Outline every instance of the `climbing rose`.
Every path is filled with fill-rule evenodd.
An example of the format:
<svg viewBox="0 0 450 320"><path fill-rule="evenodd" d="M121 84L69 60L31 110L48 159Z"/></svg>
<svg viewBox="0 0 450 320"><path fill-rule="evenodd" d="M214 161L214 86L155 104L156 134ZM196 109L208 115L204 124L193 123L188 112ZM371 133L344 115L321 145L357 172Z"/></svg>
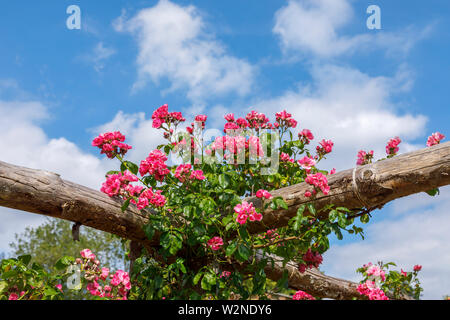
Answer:
<svg viewBox="0 0 450 320"><path fill-rule="evenodd" d="M235 114L232 113L228 114L224 116L225 120L227 120L229 122L234 122L235 120L234 115Z"/></svg>
<svg viewBox="0 0 450 320"><path fill-rule="evenodd" d="M215 251L220 249L220 248L223 244L223 239L219 237L215 236L216 237L211 238L207 243L210 248Z"/></svg>
<svg viewBox="0 0 450 320"><path fill-rule="evenodd" d="M422 266L420 265L415 265L413 269L413 270L417 272L421 270L422 268Z"/></svg>
<svg viewBox="0 0 450 320"><path fill-rule="evenodd" d="M229 271L223 271L220 276L220 278L228 278L231 274L231 272Z"/></svg>
<svg viewBox="0 0 450 320"><path fill-rule="evenodd" d="M155 206L156 207L162 207L166 204L166 200L165 196L161 194L162 190L157 190L155 193L151 187L142 192L139 197L137 205L138 209L141 210L148 206L150 204L149 203ZM132 201L130 202L135 203L133 199Z"/></svg>
<svg viewBox="0 0 450 320"><path fill-rule="evenodd" d="M11 293L8 299L9 300L18 300L19 296L17 294L13 293Z"/></svg>
<svg viewBox="0 0 450 320"><path fill-rule="evenodd" d="M301 159L297 161L300 166L308 172L310 171L310 169L316 165L316 161L313 158L306 156Z"/></svg>
<svg viewBox="0 0 450 320"><path fill-rule="evenodd" d="M255 208L254 208L252 203L249 203L243 200L242 204L238 204L234 207L234 211L238 214L236 221L241 224L241 225L246 223L247 219L247 218L251 221L261 221L262 219L262 215L256 212Z"/></svg>
<svg viewBox="0 0 450 320"><path fill-rule="evenodd" d="M396 138L391 138L388 142L386 146L386 151L387 155L395 155L399 150L398 146L401 142L401 139L398 137L394 137Z"/></svg>
<svg viewBox="0 0 450 320"><path fill-rule="evenodd" d="M389 298L387 297L382 289L376 287L375 282L368 280L366 282L358 285L357 290L360 294L369 297L369 300L389 300Z"/></svg>
<svg viewBox="0 0 450 320"><path fill-rule="evenodd" d="M326 176L319 172L315 174L309 174L305 180L305 182L318 188L326 195L327 195L330 189Z"/></svg>
<svg viewBox="0 0 450 320"><path fill-rule="evenodd" d="M313 267L318 268L323 261L323 259L322 255L318 252L312 252L311 248L308 248L307 252L302 256L302 258L305 263L303 263L299 264L299 270L302 274L303 273L305 272L307 268L312 269Z"/></svg>
<svg viewBox="0 0 450 320"><path fill-rule="evenodd" d="M135 192L139 192L141 190L140 187L133 187L128 184L131 182L135 182L139 179L133 174L127 170L125 172L116 174L108 175L106 182L103 183L100 190L106 194L111 197L124 193L124 191L128 191L133 196Z"/></svg>
<svg viewBox="0 0 450 320"><path fill-rule="evenodd" d="M202 170L196 170L192 171L190 178L193 179L202 180L206 179L204 175Z"/></svg>
<svg viewBox="0 0 450 320"><path fill-rule="evenodd" d="M290 158L291 157L287 154L283 152L281 152L280 156L280 160L282 161L294 163L294 159Z"/></svg>
<svg viewBox="0 0 450 320"><path fill-rule="evenodd" d="M267 199L270 199L272 196L267 190L261 189L256 192L256 197L260 198L264 198L263 197Z"/></svg>
<svg viewBox="0 0 450 320"><path fill-rule="evenodd" d="M380 277L382 281L385 281L385 273L379 266L375 265L370 265L366 271L367 275L370 276L376 277Z"/></svg>
<svg viewBox="0 0 450 320"><path fill-rule="evenodd" d="M434 132L431 136L428 137L427 144L428 147L435 145L440 143L441 140L445 139L445 136L442 134L438 132Z"/></svg>
<svg viewBox="0 0 450 320"><path fill-rule="evenodd" d="M315 300L315 298L309 294L303 291L299 290L294 294L292 299L295 300Z"/></svg>
<svg viewBox="0 0 450 320"><path fill-rule="evenodd" d="M156 150L152 151L146 159L141 162L139 170L141 177L148 173L151 175L154 175L155 179L159 181L163 181L164 177L170 172L166 165L165 161L167 161L167 157L162 151L156 149Z"/></svg>
<svg viewBox="0 0 450 320"><path fill-rule="evenodd" d="M370 152L366 152L362 150L361 149L358 153L357 158L357 165L363 165L371 163L371 162L373 158L374 152L372 149Z"/></svg>
<svg viewBox="0 0 450 320"><path fill-rule="evenodd" d="M331 153L333 148L334 144L331 140L327 140L323 139L319 144L321 145L316 147L316 148L318 155L322 155L322 156L326 154Z"/></svg>
<svg viewBox="0 0 450 320"><path fill-rule="evenodd" d="M309 129L303 129L298 135L300 140L305 144L309 144L311 140L315 139L312 133Z"/></svg>
<svg viewBox="0 0 450 320"><path fill-rule="evenodd" d="M91 259L91 260L95 259L96 256L94 255L90 249L83 249L80 253L81 256L86 259Z"/></svg>
<svg viewBox="0 0 450 320"><path fill-rule="evenodd" d="M184 182L186 179L187 174L189 174L191 168L191 164L182 164L177 167L174 175L180 182Z"/></svg>
<svg viewBox="0 0 450 320"><path fill-rule="evenodd" d="M126 154L128 150L132 149L132 147L124 143L126 137L118 131L115 132L108 132L100 135L93 140L92 146L97 147L101 149L101 154L106 154L107 157L111 159L120 154L122 156Z"/></svg>

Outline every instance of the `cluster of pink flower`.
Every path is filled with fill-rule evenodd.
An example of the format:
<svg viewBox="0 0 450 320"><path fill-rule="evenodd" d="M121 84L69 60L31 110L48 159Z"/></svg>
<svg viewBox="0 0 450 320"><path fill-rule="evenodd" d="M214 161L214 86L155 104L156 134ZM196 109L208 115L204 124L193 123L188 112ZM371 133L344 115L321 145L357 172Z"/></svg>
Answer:
<svg viewBox="0 0 450 320"><path fill-rule="evenodd" d="M302 274L303 273L305 272L307 268L312 269L313 267L318 268L321 263L323 262L323 258L321 254L318 252L312 252L311 248L308 248L307 252L302 256L302 258L305 263L299 264L299 270Z"/></svg>
<svg viewBox="0 0 450 320"><path fill-rule="evenodd" d="M302 168L306 170L307 173L309 173L313 166L314 167L316 164L316 160L311 157L306 156L296 162L302 167Z"/></svg>
<svg viewBox="0 0 450 320"><path fill-rule="evenodd" d="M223 271L220 276L219 278L228 278L231 274L231 272L229 271Z"/></svg>
<svg viewBox="0 0 450 320"><path fill-rule="evenodd" d="M248 218L251 221L261 221L262 219L262 214L258 213L255 208L254 208L252 203L249 203L243 200L242 204L239 204L234 207L234 210L237 215L236 221L242 225L246 223Z"/></svg>
<svg viewBox="0 0 450 320"><path fill-rule="evenodd" d="M207 116L205 115L198 115L195 117L195 121L198 122L202 123L201 124L201 128L204 129L205 127L205 123L207 119Z"/></svg>
<svg viewBox="0 0 450 320"><path fill-rule="evenodd" d="M166 104L160 107L153 112L152 117L153 122L152 125L153 128L161 128L164 123L177 125L181 122L185 122L185 118L183 117L181 112L168 112L168 105Z"/></svg>
<svg viewBox="0 0 450 320"><path fill-rule="evenodd" d="M430 147L434 145L439 144L441 140L445 139L445 136L442 134L438 132L436 132L431 135L431 136L428 137L427 142L427 146Z"/></svg>
<svg viewBox="0 0 450 320"><path fill-rule="evenodd" d="M248 122L248 127L251 128L257 129L261 128L265 128L269 129L272 128L272 125L268 123L269 119L262 113L260 113L256 111L251 111L246 115L246 119Z"/></svg>
<svg viewBox="0 0 450 320"><path fill-rule="evenodd" d="M210 248L214 251L219 250L223 244L223 239L217 236L214 237L207 241L207 243Z"/></svg>
<svg viewBox="0 0 450 320"><path fill-rule="evenodd" d="M374 155L374 151L372 150L368 152L366 152L362 150L361 149L358 153L357 158L357 165L363 165L371 163Z"/></svg>
<svg viewBox="0 0 450 320"><path fill-rule="evenodd" d="M292 299L295 300L315 300L315 298L311 295L303 291L299 290L293 295Z"/></svg>
<svg viewBox="0 0 450 320"><path fill-rule="evenodd" d="M127 170L122 173L108 175L106 181L102 184L101 191L105 193L111 197L121 195L125 197L130 196L134 196L139 193L142 189L142 187L136 186L131 185L130 182L135 182L139 179L133 174Z"/></svg>
<svg viewBox="0 0 450 320"><path fill-rule="evenodd" d="M163 181L164 177L170 172L166 165L165 161L167 161L167 157L162 151L155 149L157 150L152 151L146 159L141 161L139 171L142 177L143 176L148 173L154 176L157 181Z"/></svg>
<svg viewBox="0 0 450 320"><path fill-rule="evenodd" d="M318 173L312 174L307 175L305 182L309 184L314 186L315 188L312 192L308 191L305 192L305 196L308 197L312 196L312 194L316 194L316 188L320 189L326 196L329 192L330 188L328 184L328 180L327 180L326 176L319 172Z"/></svg>
<svg viewBox="0 0 450 320"><path fill-rule="evenodd" d="M294 159L289 156L289 154L282 152L281 152L280 156L280 160L283 162L289 162L294 163L295 161Z"/></svg>
<svg viewBox="0 0 450 320"><path fill-rule="evenodd" d="M386 152L388 156L394 156L399 151L399 147L397 146L401 143L401 139L398 137L394 137L389 140L386 146Z"/></svg>
<svg viewBox="0 0 450 320"><path fill-rule="evenodd" d="M370 277L380 278L382 280L380 281L385 281L385 273L383 269L377 265L373 265L373 264L369 262L368 264L363 266L366 270L366 274Z"/></svg>
<svg viewBox="0 0 450 320"><path fill-rule="evenodd" d="M76 263L82 265L82 269L85 273L85 278L88 282L86 289L93 295L98 297L122 300L126 300L128 293L131 288L131 282L128 273L118 269L114 274L110 274L109 268L100 268L99 266L100 262L96 258L95 254L92 253L90 249L85 249L80 252L80 254L83 259L76 258ZM99 282L101 279L105 284L102 287ZM109 279L109 285L105 282Z"/></svg>
<svg viewBox="0 0 450 320"><path fill-rule="evenodd" d="M235 119L234 114L231 113L224 116L225 120L227 120L227 122L224 127L224 131L226 134L227 130L233 130L244 129L250 126L246 119L241 117L236 120Z"/></svg>
<svg viewBox="0 0 450 320"><path fill-rule="evenodd" d="M275 229L269 229L264 233L257 236L261 239L274 240L279 238L280 237L277 231L278 231L276 227Z"/></svg>
<svg viewBox="0 0 450 320"><path fill-rule="evenodd" d="M365 295L366 296L371 300L389 300L389 299L385 294L383 290L377 287L376 286L374 281L367 280L367 281L363 283L358 285L357 290L361 295Z"/></svg>
<svg viewBox="0 0 450 320"><path fill-rule="evenodd" d="M329 153L331 153L333 148L334 144L331 140L327 140L323 139L320 143L319 141L320 146L317 146L316 149L317 153L319 156L323 156Z"/></svg>
<svg viewBox="0 0 450 320"><path fill-rule="evenodd" d="M227 136L222 136L216 137L215 141L211 145L211 149L207 149L206 153L210 155L213 152L210 150L215 150L228 151L232 154L239 154L244 151L249 150L249 154L253 156L264 156L264 150L259 138L255 136L251 136L247 139L243 136Z"/></svg>
<svg viewBox="0 0 450 320"><path fill-rule="evenodd" d="M151 204L156 207L162 207L166 204L166 200L165 196L161 194L162 192L161 190L157 190L156 192L150 187L142 192L140 195L137 203L133 200L129 201L132 203L136 204L138 209L141 210L145 208L150 204Z"/></svg>
<svg viewBox="0 0 450 320"><path fill-rule="evenodd" d="M128 150L132 149L132 147L124 143L126 137L118 131L114 132L108 132L100 135L93 140L92 146L97 147L101 149L101 154L105 154L109 158L113 158L117 155L122 155L122 156L126 154Z"/></svg>
<svg viewBox="0 0 450 320"><path fill-rule="evenodd" d="M309 129L304 129L298 134L299 140L303 142L305 145L310 143L310 141L314 139L314 137L312 133Z"/></svg>
<svg viewBox="0 0 450 320"><path fill-rule="evenodd" d="M174 176L181 182L185 182L187 179L194 180L194 179L199 180L203 180L206 178L205 177L202 170L196 170L190 171L192 167L191 164L181 164L176 168Z"/></svg>
<svg viewBox="0 0 450 320"><path fill-rule="evenodd" d="M257 198L261 198L270 199L272 196L267 190L261 189L256 192L256 196Z"/></svg>
<svg viewBox="0 0 450 320"><path fill-rule="evenodd" d="M296 120L292 118L292 114L288 113L286 110L282 110L284 111L278 112L275 114L277 122L273 125L279 124L279 127L294 128L297 126L297 122Z"/></svg>

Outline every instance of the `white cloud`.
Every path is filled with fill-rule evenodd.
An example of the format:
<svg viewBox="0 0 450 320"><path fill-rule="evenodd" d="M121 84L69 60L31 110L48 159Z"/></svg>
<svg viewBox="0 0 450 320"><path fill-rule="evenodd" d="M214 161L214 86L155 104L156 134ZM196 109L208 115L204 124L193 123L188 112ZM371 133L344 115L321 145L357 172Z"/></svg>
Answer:
<svg viewBox="0 0 450 320"><path fill-rule="evenodd" d="M115 49L108 47L103 44L103 42L99 42L92 50L90 53L84 55L79 57L82 60L88 63L93 65L95 71L100 72L105 68L105 64L106 60L107 60L116 53Z"/></svg>
<svg viewBox="0 0 450 320"><path fill-rule="evenodd" d="M385 156L384 146L389 139L397 135L405 139L413 139L423 135L427 120L426 116L399 112L391 100L392 95L399 90L405 90L405 72L403 68L395 77L371 77L357 70L346 67L340 67L332 65L323 65L312 68L312 85L301 86L296 90L291 90L280 96L267 100L257 101L252 104L253 108L273 115L278 110L287 109L299 122L298 129L308 128L314 133L316 143L324 138L333 140L335 144L333 152L325 164L330 167L341 169L354 167L358 150L374 149L376 158L381 158ZM400 145L402 152L414 150L417 146L405 142Z"/></svg>
<svg viewBox="0 0 450 320"><path fill-rule="evenodd" d="M299 53L303 55L312 55L316 58L328 58L363 50L369 50L375 48L384 48L388 54L405 53L409 51L415 43L427 35L431 29L430 25L419 31L412 27L408 27L398 32L374 32L369 30L365 33L353 35L340 35L339 30L354 21L354 12L349 0L289 0L288 4L277 11L275 15L275 25L272 30L280 39L281 47L287 53Z"/></svg>
<svg viewBox="0 0 450 320"><path fill-rule="evenodd" d="M144 87L149 79L158 84L160 80L166 79L170 81L171 86L166 92L181 89L186 89L188 98L195 101L203 101L209 97L232 93L243 95L247 94L252 86L255 68L245 61L228 54L222 44L209 32L204 20L197 9L193 6L182 7L166 0L161 0L153 7L141 10L133 18L126 20L123 15L115 22L116 30L129 32L137 38L139 52L137 60L139 78L134 86L135 91Z"/></svg>
<svg viewBox="0 0 450 320"><path fill-rule="evenodd" d="M450 293L450 277L448 276L450 268L450 253L448 246L450 235L448 231L450 224L450 216L447 211L450 206L450 187L441 187L441 195L436 198L432 198L424 193L397 200L393 203L394 213L381 222L368 224L365 231L366 240L342 245L333 245L325 255L323 269L330 275L358 281L362 279L354 272L357 268L370 261L374 263L378 261L388 262L392 261L405 270L410 271L415 264L419 264L423 266L419 279L421 280L425 299L441 299L445 295Z"/></svg>
<svg viewBox="0 0 450 320"><path fill-rule="evenodd" d="M0 101L0 129L0 151L0 161L33 168L46 170L58 173L63 178L95 189L99 189L107 167L106 163L91 155L85 153L74 144L64 138L50 139L38 124L49 117L46 106L37 101L28 100L24 101L18 100ZM5 208L0 208L0 251L9 251L8 243L14 240L14 234L23 232L26 226L36 226L45 221L44 216L27 213Z"/></svg>

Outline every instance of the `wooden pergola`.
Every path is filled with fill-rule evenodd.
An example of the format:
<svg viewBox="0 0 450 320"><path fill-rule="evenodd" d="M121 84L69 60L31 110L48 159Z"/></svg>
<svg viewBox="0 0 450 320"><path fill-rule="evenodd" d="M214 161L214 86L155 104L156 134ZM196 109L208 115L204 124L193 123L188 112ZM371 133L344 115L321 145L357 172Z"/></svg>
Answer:
<svg viewBox="0 0 450 320"><path fill-rule="evenodd" d="M249 225L249 232L254 233L266 232L267 226L273 228L286 226L289 220L296 215L298 207L304 204L313 203L317 211L331 204L356 210L361 209L373 210L381 208L390 201L413 194L427 191L450 184L450 141L374 163L339 172L329 177L330 193L326 195L320 193L313 199L304 196L305 191L311 187L305 183L294 185L271 192L273 196L282 196L289 209L272 210L268 208L264 213L262 223L255 222ZM110 233L131 240L131 245L137 248L144 246L149 249L159 244L159 235L155 234L152 240L148 240L142 227L148 223L148 218L134 206L129 206L125 212L121 211L122 200L109 197L101 192L64 180L56 173L26 168L0 162L0 206L16 209L66 220ZM282 277L284 270L288 271L289 286L298 290L304 290L317 297L336 299L364 298L356 290L358 284L353 282L324 275L317 270L308 270L304 273L300 273L296 265L289 263L283 267L282 260L275 257L275 265L269 264L264 268L268 278L276 281ZM260 206L259 199L255 198L246 199ZM329 213L325 210L320 213L323 217Z"/></svg>

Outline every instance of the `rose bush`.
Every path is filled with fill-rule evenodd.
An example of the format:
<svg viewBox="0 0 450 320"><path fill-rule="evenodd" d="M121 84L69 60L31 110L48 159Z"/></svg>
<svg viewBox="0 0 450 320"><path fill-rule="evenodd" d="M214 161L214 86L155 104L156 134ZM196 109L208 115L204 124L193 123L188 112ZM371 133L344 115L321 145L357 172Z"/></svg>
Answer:
<svg viewBox="0 0 450 320"><path fill-rule="evenodd" d="M303 196L314 198L317 194L329 192L328 177L336 171L319 170L318 165L335 147L330 139L322 139L314 149L309 146L315 138L311 130L303 129L296 136L293 130L300 124L285 110L276 113L274 123L263 113L251 111L244 117L236 118L234 114L225 115L224 135L208 141L203 140L207 121L207 115L197 115L194 122L184 128L180 125L186 121L181 112L170 112L167 105L163 105L152 113L153 127L159 129L167 142L159 146L138 164L125 159L127 152L133 147L125 143L126 137L121 132L109 132L100 135L91 143L110 159L118 159L121 168L107 173L101 191L122 201L122 211L133 205L149 217L149 222L144 229L148 239L159 239L159 246L145 249L134 262L131 276L120 270L109 276L109 270L103 270L89 251L82 252L82 259L74 260L83 272L88 291L95 297L103 299L227 299L236 295L245 300L253 295L265 300L269 292L288 291L287 272L275 285L268 280L263 268L273 261L273 256L297 263L300 272L319 267L323 261L322 254L329 249L329 235L334 234L340 240L345 232L363 237L363 229L356 225L356 218L366 224L370 216L364 208L352 211L343 207L328 206L322 209L330 212L324 219L312 204L300 206L295 217L285 227L274 229L267 225L267 231L259 234L249 232L250 224L261 223L265 210L288 209L282 197L272 197L271 190L305 182L311 187ZM380 288L369 280L372 271L360 269L367 278L359 288L360 294L379 299L385 299L384 290L395 296L401 293L419 298L420 290L410 288L408 284L416 279L417 271L400 280L389 272ZM397 137L389 140L386 150L388 158L397 154L401 140ZM358 154L358 165L370 164L374 153L361 150ZM9 294L19 294L22 288L13 289L7 279L1 292ZM428 139L428 146L438 143L445 137L437 132ZM307 293L298 290L293 299L315 299ZM55 288L56 280L51 280L48 287ZM249 201L250 196L255 196L260 202ZM58 291L53 289L55 293L51 297L58 297Z"/></svg>

